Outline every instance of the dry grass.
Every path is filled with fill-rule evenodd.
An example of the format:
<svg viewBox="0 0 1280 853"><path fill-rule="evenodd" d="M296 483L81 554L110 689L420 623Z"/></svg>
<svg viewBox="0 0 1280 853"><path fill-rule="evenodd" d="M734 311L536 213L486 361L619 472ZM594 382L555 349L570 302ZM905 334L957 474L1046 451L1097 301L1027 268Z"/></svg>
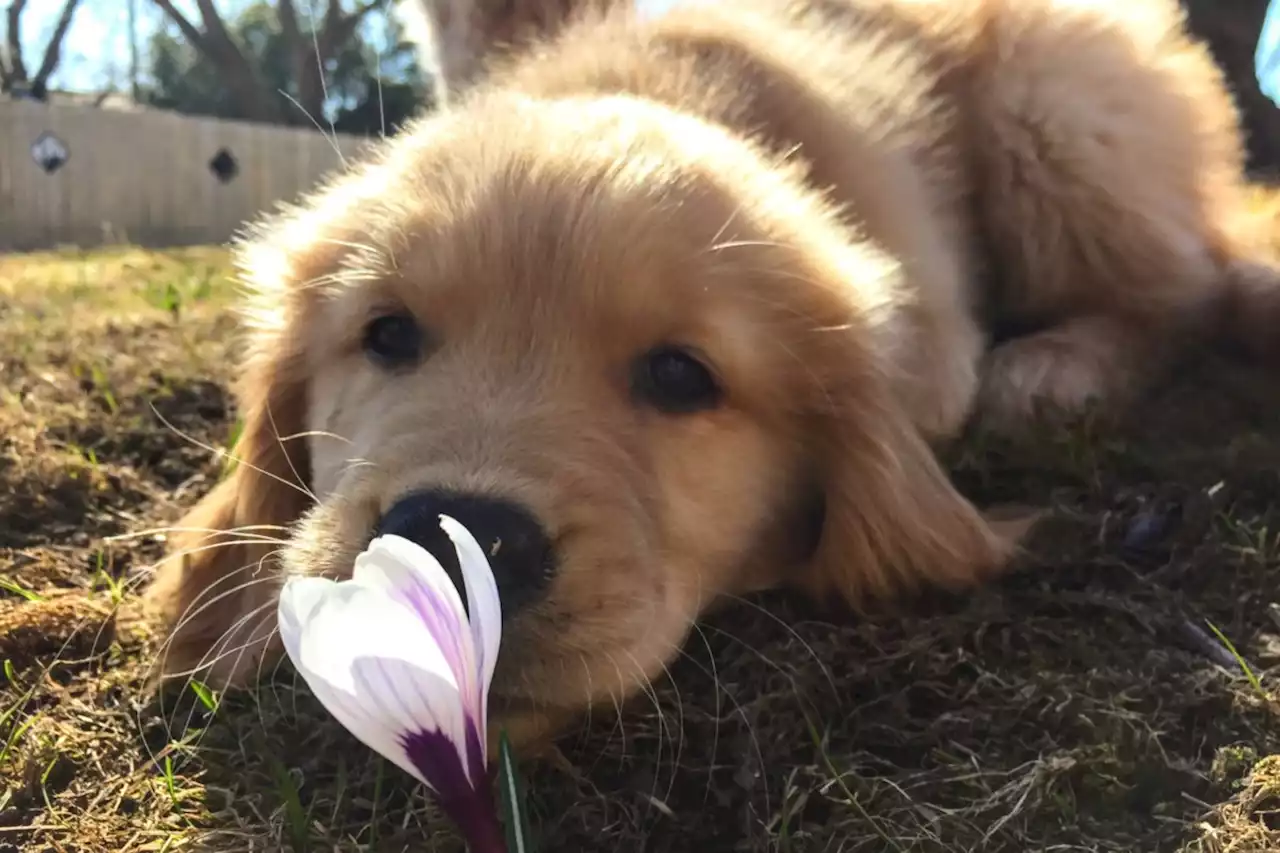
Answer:
<svg viewBox="0 0 1280 853"><path fill-rule="evenodd" d="M1049 502L1056 512L1018 572L970 596L930 598L876 620L813 613L783 595L754 599L701 627L666 681L616 719L597 718L563 742L565 765L529 769L543 850L678 851L1189 851L1251 853L1280 850L1280 722L1274 670L1280 663L1280 406L1274 380L1211 358L1196 358L1141 408L1138 422L1055 434L1018 448L971 440L952 465L966 490L982 501ZM162 533L115 538L162 526L215 480L234 418L225 390L237 348L225 257L217 249L154 254L123 250L0 258L0 820L0 851L454 850L425 829L432 820L420 788L347 738L283 672L252 696L211 697L194 689L158 698L143 689L156 644L129 609L163 547ZM1247 661L1245 671L1214 629Z"/></svg>

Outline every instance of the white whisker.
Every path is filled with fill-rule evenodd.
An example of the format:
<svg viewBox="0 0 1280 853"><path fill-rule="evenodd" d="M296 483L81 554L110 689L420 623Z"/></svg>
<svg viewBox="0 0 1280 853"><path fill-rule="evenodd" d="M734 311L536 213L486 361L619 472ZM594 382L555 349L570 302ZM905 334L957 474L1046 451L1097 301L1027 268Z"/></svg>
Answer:
<svg viewBox="0 0 1280 853"><path fill-rule="evenodd" d="M317 497L302 483L292 483L241 458L231 450L215 447L185 434L165 418L152 403L150 408L160 422L181 438L193 445L205 450L218 458L229 458L237 464L245 467L261 475L299 492L314 501Z"/></svg>

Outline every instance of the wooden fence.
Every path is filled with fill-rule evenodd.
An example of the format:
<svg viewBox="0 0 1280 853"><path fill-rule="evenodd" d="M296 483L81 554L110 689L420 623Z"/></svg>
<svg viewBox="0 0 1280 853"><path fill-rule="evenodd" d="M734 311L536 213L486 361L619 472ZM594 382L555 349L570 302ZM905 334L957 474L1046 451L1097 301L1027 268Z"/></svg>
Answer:
<svg viewBox="0 0 1280 853"><path fill-rule="evenodd" d="M129 111L46 104L0 99L0 251L29 250L67 244L90 246L121 242L158 246L218 243L228 240L246 220L304 192L368 143L367 139L304 130L191 117L153 110Z"/></svg>

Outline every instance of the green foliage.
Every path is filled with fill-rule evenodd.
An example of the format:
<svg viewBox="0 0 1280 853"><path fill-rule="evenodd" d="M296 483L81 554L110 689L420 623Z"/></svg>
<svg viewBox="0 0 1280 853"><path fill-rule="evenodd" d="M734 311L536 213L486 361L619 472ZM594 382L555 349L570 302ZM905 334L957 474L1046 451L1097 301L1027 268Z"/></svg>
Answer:
<svg viewBox="0 0 1280 853"><path fill-rule="evenodd" d="M346 43L326 62L323 75L326 93L323 116L308 116L302 105L292 60L273 2L255 0L226 22L228 29L257 76L279 100L278 111L287 124L364 135L392 133L407 120L433 104L431 83L417 65L414 46L405 39L399 22L387 12L371 13ZM220 69L201 54L168 19L150 38L148 83L142 94L147 104L188 114L233 119L247 119L244 107L222 77ZM306 43L313 43L305 12L300 22Z"/></svg>

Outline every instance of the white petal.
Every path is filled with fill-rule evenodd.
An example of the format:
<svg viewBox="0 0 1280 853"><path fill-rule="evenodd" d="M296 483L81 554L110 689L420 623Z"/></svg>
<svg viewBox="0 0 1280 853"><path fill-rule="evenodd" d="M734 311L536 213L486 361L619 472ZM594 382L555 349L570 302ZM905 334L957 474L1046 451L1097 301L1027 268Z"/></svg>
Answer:
<svg viewBox="0 0 1280 853"><path fill-rule="evenodd" d="M336 690L328 683L320 679L307 680L312 692L331 715L366 746L383 756L422 782L427 783L423 774L408 757L400 739L401 734L389 728L381 717L371 716L351 695Z"/></svg>
<svg viewBox="0 0 1280 853"><path fill-rule="evenodd" d="M338 671L329 674L331 680L315 675L301 663L302 638L323 601L337 586L336 581L315 577L292 577L286 583L280 595L278 606L279 631L288 656L322 705L346 728L365 744L421 780L421 775L404 754L396 733L385 727L378 715L371 717L354 697L355 679Z"/></svg>
<svg viewBox="0 0 1280 853"><path fill-rule="evenodd" d="M353 582L336 583L305 578L290 579L281 595L280 622L286 648L297 669L324 706L363 742L422 780L422 774L409 761L400 741L406 733L422 730L439 730L465 754L465 716L458 683L445 657L414 612L381 590Z"/></svg>
<svg viewBox="0 0 1280 853"><path fill-rule="evenodd" d="M454 519L443 515L439 518L441 526L455 545L465 586L470 613L470 621L481 677L482 697L487 697L500 647L502 622L501 603L495 578L484 551L468 530Z"/></svg>
<svg viewBox="0 0 1280 853"><path fill-rule="evenodd" d="M304 625L309 622L317 608L336 582L326 578L317 577L295 576L288 579L279 596L277 612L279 632L289 657L296 660Z"/></svg>
<svg viewBox="0 0 1280 853"><path fill-rule="evenodd" d="M445 570L430 552L416 543L396 535L383 535L373 539L363 553L356 558L353 570L353 580L396 592L411 584L420 585L429 589L435 597L445 603L459 625L466 621L466 612L459 592Z"/></svg>
<svg viewBox="0 0 1280 853"><path fill-rule="evenodd" d="M381 590L398 600L417 615L442 651L464 695L472 705L472 713L478 717L482 710L474 698L480 689L473 636L456 586L434 556L418 544L396 535L384 535L373 540L365 551L357 557L353 571L353 582Z"/></svg>

